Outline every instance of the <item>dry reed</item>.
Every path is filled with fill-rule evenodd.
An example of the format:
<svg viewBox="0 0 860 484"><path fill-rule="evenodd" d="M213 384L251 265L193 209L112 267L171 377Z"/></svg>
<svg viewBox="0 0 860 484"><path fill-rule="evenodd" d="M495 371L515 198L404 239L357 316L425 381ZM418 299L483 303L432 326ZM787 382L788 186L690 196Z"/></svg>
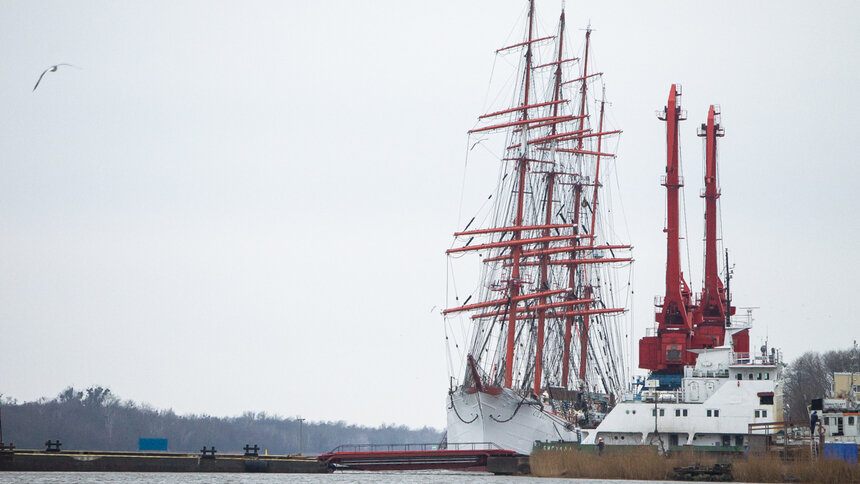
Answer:
<svg viewBox="0 0 860 484"><path fill-rule="evenodd" d="M596 453L573 449L567 450L540 450L533 453L530 460L532 474L541 477L566 477L579 478L665 480L673 477L675 468L699 463L703 465L713 465L717 460L712 456L705 456L688 452L676 453L670 457L663 457L658 455L655 448L650 446L630 447L614 449L607 446L602 455Z"/></svg>
<svg viewBox="0 0 860 484"><path fill-rule="evenodd" d="M800 459L792 461L783 461L778 456L770 455L766 456L752 456L747 459L740 458L736 459L733 465L733 474L736 480L747 482L784 482L788 481L827 484L860 483L860 466L839 460L809 459Z"/></svg>
<svg viewBox="0 0 860 484"><path fill-rule="evenodd" d="M732 463L732 473L735 480L741 482L770 482L847 483L860 483L860 466L841 461L800 459L792 461L783 461L778 456L744 457L718 457L712 454L688 451L674 452L669 456L659 456L654 447L646 446L639 448L628 447L615 449L607 445L602 455L589 451L577 449L551 450L537 450L530 457L531 474L541 477L557 477L607 479L668 480L674 478L674 468L694 465L711 466L719 461Z"/></svg>

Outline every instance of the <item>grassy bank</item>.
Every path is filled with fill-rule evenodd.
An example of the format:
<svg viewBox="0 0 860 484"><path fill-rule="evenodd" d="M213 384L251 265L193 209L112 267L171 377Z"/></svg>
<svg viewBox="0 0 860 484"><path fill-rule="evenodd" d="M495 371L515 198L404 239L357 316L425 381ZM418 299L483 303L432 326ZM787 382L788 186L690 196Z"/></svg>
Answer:
<svg viewBox="0 0 860 484"><path fill-rule="evenodd" d="M606 448L602 455L576 449L548 450L537 450L531 456L530 463L532 474L541 477L560 477L606 479L670 480L675 477L674 468L695 465L710 466L719 462L731 462L734 479L740 482L783 482L787 481L817 483L860 483L860 466L849 464L843 461L819 460L812 461L807 459L785 462L775 456L742 458L719 456L693 452L674 452L667 456L660 456L653 447L646 446L639 448Z"/></svg>
<svg viewBox="0 0 860 484"><path fill-rule="evenodd" d="M785 462L774 456L765 456L761 457L739 458L733 462L733 474L736 481L751 482L783 482L787 481L817 483L860 483L860 466L850 464L840 460L798 460Z"/></svg>
<svg viewBox="0 0 860 484"><path fill-rule="evenodd" d="M672 478L674 473L673 468L695 464L712 465L717 462L714 456L702 456L697 460L697 456L691 453L684 453L666 457L659 456L653 446L631 447L613 449L608 446L600 457L595 453L575 449L553 450L537 450L531 455L530 464L533 475L543 477L556 477L613 479L667 480Z"/></svg>

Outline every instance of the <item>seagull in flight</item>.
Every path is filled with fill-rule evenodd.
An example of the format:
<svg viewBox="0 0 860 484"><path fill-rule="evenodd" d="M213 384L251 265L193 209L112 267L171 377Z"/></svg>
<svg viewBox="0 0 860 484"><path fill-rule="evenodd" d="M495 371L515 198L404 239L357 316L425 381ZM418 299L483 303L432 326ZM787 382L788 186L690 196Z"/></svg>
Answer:
<svg viewBox="0 0 860 484"><path fill-rule="evenodd" d="M33 91L35 91L45 74L49 72L56 72L59 66L68 66L78 68L75 66L70 64L64 63L58 63L60 64L54 65L46 69L42 72L33 89Z"/></svg>

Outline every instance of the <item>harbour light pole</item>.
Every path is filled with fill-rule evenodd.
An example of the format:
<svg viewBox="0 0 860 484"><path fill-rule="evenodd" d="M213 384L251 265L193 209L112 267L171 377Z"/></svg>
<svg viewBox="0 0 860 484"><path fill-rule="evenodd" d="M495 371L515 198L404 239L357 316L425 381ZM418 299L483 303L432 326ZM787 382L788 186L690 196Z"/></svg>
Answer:
<svg viewBox="0 0 860 484"><path fill-rule="evenodd" d="M299 444L299 455L303 455L303 423L305 419L298 417L297 419L300 425L300 430L299 435L300 433Z"/></svg>
<svg viewBox="0 0 860 484"><path fill-rule="evenodd" d="M849 399L853 402L855 402L857 398L857 392L855 392L855 371L860 373L860 352L858 352L858 345L856 340L854 340L853 351L852 351L855 362L854 368L852 368L851 375L849 392L848 393ZM0 434L0 441L2 441L2 434Z"/></svg>

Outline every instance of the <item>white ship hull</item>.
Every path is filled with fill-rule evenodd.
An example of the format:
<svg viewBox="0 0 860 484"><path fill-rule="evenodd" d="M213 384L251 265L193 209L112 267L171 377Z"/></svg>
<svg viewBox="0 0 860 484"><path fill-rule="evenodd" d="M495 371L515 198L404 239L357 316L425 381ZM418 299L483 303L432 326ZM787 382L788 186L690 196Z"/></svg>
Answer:
<svg viewBox="0 0 860 484"><path fill-rule="evenodd" d="M535 441L579 441L578 431L573 425L560 417L542 408L538 402L530 398L525 399L510 389L503 389L496 395L474 391L470 393L461 387L450 394L447 404L447 439L449 443L459 443L478 442L491 443L503 448L527 455L532 452Z"/></svg>
<svg viewBox="0 0 860 484"><path fill-rule="evenodd" d="M761 424L782 421L782 381L779 360L773 356L750 357L746 354L739 358L728 346L698 350L699 355L695 367L687 366L681 385L677 390L651 392L644 390L639 399L626 399L617 404L596 429L583 431L582 444L595 445L602 439L606 445L657 445L665 448L684 445L703 446L741 447L748 444L749 424Z"/></svg>

